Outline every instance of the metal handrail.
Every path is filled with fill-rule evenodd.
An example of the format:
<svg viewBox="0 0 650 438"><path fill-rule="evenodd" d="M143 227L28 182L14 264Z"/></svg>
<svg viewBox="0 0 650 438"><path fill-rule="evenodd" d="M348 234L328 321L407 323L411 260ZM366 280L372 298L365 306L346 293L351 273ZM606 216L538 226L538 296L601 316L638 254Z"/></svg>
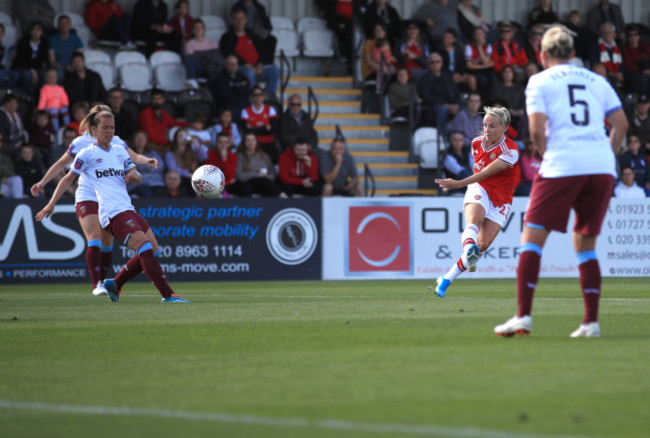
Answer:
<svg viewBox="0 0 650 438"><path fill-rule="evenodd" d="M279 102L281 107L283 111L285 110L284 105L284 94L291 77L291 65L283 50L280 50L280 71L281 85L280 98ZM285 68L286 70L286 79L285 76Z"/></svg>
<svg viewBox="0 0 650 438"><path fill-rule="evenodd" d="M317 119L319 114L319 104L318 99L311 86L308 86L307 91L307 100L308 112L311 118L314 125L315 125ZM315 109L313 117L312 116L312 102L313 102Z"/></svg>
<svg viewBox="0 0 650 438"><path fill-rule="evenodd" d="M358 44L355 44L355 39L357 34L357 30L362 28L359 19L355 16L353 16L352 23L352 30L351 28L352 36L351 40L352 50L352 57L350 61L352 66L353 88L359 88L360 84L358 79L359 71L359 66L357 65L357 61L361 56L360 52L362 47L365 42L365 34L361 31L360 33L361 37L359 40Z"/></svg>
<svg viewBox="0 0 650 438"><path fill-rule="evenodd" d="M364 163L364 197L374 197L376 192L376 183L373 175L367 163ZM370 195L369 192L369 184L370 186Z"/></svg>

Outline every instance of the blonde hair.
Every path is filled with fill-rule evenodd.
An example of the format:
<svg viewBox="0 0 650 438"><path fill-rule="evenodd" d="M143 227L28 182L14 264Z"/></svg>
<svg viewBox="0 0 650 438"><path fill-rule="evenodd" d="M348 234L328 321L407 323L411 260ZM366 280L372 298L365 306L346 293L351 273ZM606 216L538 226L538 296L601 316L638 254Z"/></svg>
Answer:
<svg viewBox="0 0 650 438"><path fill-rule="evenodd" d="M89 112L80 123L79 129L79 133L82 134L87 132L92 135L90 128L93 126L97 126L95 120L99 114L104 113L109 113L109 115L102 115L102 117L114 117L114 116L109 106L105 105L96 105L91 108Z"/></svg>
<svg viewBox="0 0 650 438"><path fill-rule="evenodd" d="M484 119L489 115L496 117L502 125L506 126L510 125L511 119L510 113L508 109L504 107L492 107L484 106L483 110L485 114Z"/></svg>
<svg viewBox="0 0 650 438"><path fill-rule="evenodd" d="M574 42L572 33L569 29L562 25L554 25L547 30L542 38L541 49L549 54L552 58L564 60L570 59L574 48Z"/></svg>
<svg viewBox="0 0 650 438"><path fill-rule="evenodd" d="M96 128L99 124L102 119L107 118L114 119L114 114L110 111L102 110L98 111L100 112L93 113L93 117L88 126L88 131L87 131L90 135L94 137L92 133L92 128ZM83 119L86 120L87 117Z"/></svg>

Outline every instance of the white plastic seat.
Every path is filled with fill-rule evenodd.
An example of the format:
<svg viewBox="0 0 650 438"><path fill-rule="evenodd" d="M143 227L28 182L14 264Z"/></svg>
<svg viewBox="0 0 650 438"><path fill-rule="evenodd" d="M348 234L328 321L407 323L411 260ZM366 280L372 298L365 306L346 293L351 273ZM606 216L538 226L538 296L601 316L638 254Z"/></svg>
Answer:
<svg viewBox="0 0 650 438"><path fill-rule="evenodd" d="M298 33L302 34L304 32L308 30L327 30L327 24L326 20L316 17L303 17L298 21L297 25L297 29Z"/></svg>
<svg viewBox="0 0 650 438"><path fill-rule="evenodd" d="M225 20L219 16L213 15L204 15L200 17L204 23L206 29L226 29L227 27Z"/></svg>
<svg viewBox="0 0 650 438"><path fill-rule="evenodd" d="M86 64L101 63L105 63L112 64L111 58L109 54L105 52L100 50L89 49L83 51L84 56Z"/></svg>
<svg viewBox="0 0 650 438"><path fill-rule="evenodd" d="M269 18L270 19L274 35L277 30L291 30L295 31L295 27L293 21L286 17L274 16Z"/></svg>
<svg viewBox="0 0 650 438"><path fill-rule="evenodd" d="M132 91L143 91L151 89L151 70L148 64L138 63L127 63L120 66L119 71L120 81L122 88Z"/></svg>
<svg viewBox="0 0 650 438"><path fill-rule="evenodd" d="M115 83L115 71L113 66L111 63L103 62L95 61L97 62L86 63L87 68L96 72L101 76L104 87L108 90L114 87Z"/></svg>
<svg viewBox="0 0 650 438"><path fill-rule="evenodd" d="M279 56L281 50L283 50L286 56L291 57L299 56L300 52L299 49L298 34L294 30L281 29L273 31L273 35L277 38L277 43L275 51L275 55Z"/></svg>
<svg viewBox="0 0 650 438"><path fill-rule="evenodd" d="M303 51L303 55L307 57L330 57L334 55L334 36L332 32L328 30L322 30L317 29L313 30L307 30L302 33Z"/></svg>
<svg viewBox="0 0 650 438"><path fill-rule="evenodd" d="M127 63L136 63L147 64L147 59L145 55L140 52L136 51L120 51L116 53L114 59L114 63L117 70L123 65Z"/></svg>
<svg viewBox="0 0 650 438"><path fill-rule="evenodd" d="M423 127L416 130L413 137L414 151L415 156L419 157L419 161L420 167L429 169L438 167L439 159L439 151L438 132L436 128L428 127Z"/></svg>
<svg viewBox="0 0 650 438"><path fill-rule="evenodd" d="M0 12L0 23L4 24L5 26L9 25L13 25L13 23L12 19L10 15L4 12Z"/></svg>
<svg viewBox="0 0 650 438"><path fill-rule="evenodd" d="M5 33L2 39L3 46L7 49L14 47L17 41L18 37L18 32L15 26L11 24L4 24L5 28Z"/></svg>
<svg viewBox="0 0 650 438"><path fill-rule="evenodd" d="M177 63L170 63L168 64L159 64L154 70L154 77L156 86L165 91L177 92L185 89L186 74L184 65Z"/></svg>
<svg viewBox="0 0 650 438"><path fill-rule="evenodd" d="M75 27L74 30L84 45L85 48L89 47L92 41L94 41L94 35L88 27L84 26L78 26L80 27Z"/></svg>
<svg viewBox="0 0 650 438"><path fill-rule="evenodd" d="M154 69L158 66L162 64L174 64L172 63L182 64L182 61L180 55L174 52L166 50L163 50L152 53L149 59L149 63L152 69Z"/></svg>
<svg viewBox="0 0 650 438"><path fill-rule="evenodd" d="M211 29L206 29L206 37L215 40L218 44L222 36L227 30L226 28L209 28Z"/></svg>

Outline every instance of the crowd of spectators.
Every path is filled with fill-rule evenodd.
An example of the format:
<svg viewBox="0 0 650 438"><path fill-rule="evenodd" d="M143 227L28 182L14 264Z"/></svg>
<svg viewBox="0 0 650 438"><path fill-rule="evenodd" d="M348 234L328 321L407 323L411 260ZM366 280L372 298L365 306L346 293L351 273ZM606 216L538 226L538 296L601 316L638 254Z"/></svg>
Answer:
<svg viewBox="0 0 650 438"><path fill-rule="evenodd" d="M13 3L14 22L25 32L15 43L12 65L6 65L8 47L0 46L0 88L6 89L0 110L0 135L2 139L2 196L15 197L15 175L23 179L23 187L55 161L64 149L70 129L74 130L91 104L108 103L116 116L116 133L141 153L159 158L159 169L140 169L146 177L142 186L129 188L135 196L192 196L189 177L201 163L217 163L227 169L227 196L360 195L355 162L341 141L333 141L329 151L320 150L311 115L302 108L302 98L297 93L288 97L286 110L272 100L279 84L279 71L273 61L277 42L266 10L258 0L234 1L227 18L230 26L218 41L206 36L206 25L200 18L191 16L189 0L177 0L170 9L165 0L137 0L129 12L113 0L88 0L84 21L98 40L116 41L122 50L135 50L135 42L143 42L141 49L147 56L159 49L173 50L182 56L191 88L203 80L213 99L215 120L197 117L185 121L172 108L164 91L152 89L143 100L144 106L128 104L128 92L117 88L106 91L99 74L86 66L83 43L66 14L57 15L47 0L20 0ZM453 177L472 164L466 149L482 128L481 111L482 105L505 106L511 111L512 125L507 133L519 144L527 163L518 194L528 194L539 158L530 147L524 92L528 78L541 69L541 39L546 25L561 22L576 33L576 62L605 76L625 101L631 128L626 150L620 155L620 165L633 168L635 183L650 194L650 101L650 33L644 24L625 23L619 6L606 0L593 0L583 16L577 9L562 17L553 9L551 0L540 0L522 24L507 19L489 24L471 0L432 0L424 2L411 17L401 17L389 0L314 0L338 39L339 54L345 62L352 63L353 17L359 20L365 40L360 53L362 78L374 81L390 77L386 87L392 117L410 117L409 105L415 100L421 111L416 126L436 126L449 146L442 167ZM31 112L23 112L22 100L36 101Z"/></svg>

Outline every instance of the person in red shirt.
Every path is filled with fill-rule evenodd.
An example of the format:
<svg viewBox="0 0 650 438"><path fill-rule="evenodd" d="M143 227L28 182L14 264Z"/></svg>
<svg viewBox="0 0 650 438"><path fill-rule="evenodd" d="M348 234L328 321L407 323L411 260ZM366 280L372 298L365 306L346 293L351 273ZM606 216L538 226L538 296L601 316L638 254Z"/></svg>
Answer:
<svg viewBox="0 0 650 438"><path fill-rule="evenodd" d="M92 0L86 5L85 20L89 28L90 28L99 40L119 41L124 49L133 49L136 47L130 41L130 34L128 28L128 24L127 16L124 14L120 4L113 0Z"/></svg>
<svg viewBox="0 0 650 438"><path fill-rule="evenodd" d="M264 103L264 93L260 86L255 86L251 94L252 105L249 106L242 110L241 117L241 121L245 124L246 130L255 133L260 147L265 152L269 155L274 164L278 162L279 150L276 142L276 138L277 126L276 128L277 113L274 107Z"/></svg>
<svg viewBox="0 0 650 438"><path fill-rule="evenodd" d="M525 52L521 47L514 39L514 25L508 20L499 22L498 29L500 37L493 45L492 58L494 66L494 71L499 75L504 65L513 65L518 76L523 74L523 68L529 61Z"/></svg>
<svg viewBox="0 0 650 438"><path fill-rule="evenodd" d="M189 15L189 4L187 0L178 0L174 6L176 14L170 19L170 24L173 30L181 34L184 40L189 40L192 36L192 31L194 20L194 18Z"/></svg>
<svg viewBox="0 0 650 438"><path fill-rule="evenodd" d="M224 132L220 132L217 136L216 147L208 151L208 156L206 160L203 164L209 164L218 167L222 172L224 174L226 186L224 190L228 193L233 194L237 194L236 186L232 186L236 183L237 155L230 150L231 141L229 135Z"/></svg>
<svg viewBox="0 0 650 438"><path fill-rule="evenodd" d="M626 27L626 42L622 47L622 55L625 68L625 77L628 89L637 91L640 94L647 94L650 90L650 45L640 39L640 34L641 30L637 25L633 24Z"/></svg>
<svg viewBox="0 0 650 438"><path fill-rule="evenodd" d="M168 129L175 126L186 127L188 122L177 120L170 115L162 108L165 102L165 98L162 90L154 89L151 93L151 104L139 113L137 121L137 128L146 132L149 138L149 146L163 156L169 149L168 144L167 133Z"/></svg>
<svg viewBox="0 0 650 438"><path fill-rule="evenodd" d="M317 157L310 150L309 143L304 139L298 139L293 147L284 152L280 157L279 162L279 178L285 192L290 198L295 194L314 197L320 196L322 191L322 183L319 178Z"/></svg>
<svg viewBox="0 0 650 438"><path fill-rule="evenodd" d="M488 249L501 229L507 222L511 207L514 192L520 180L519 155L519 148L505 133L510 123L510 114L506 108L484 107L483 133L472 141L472 153L474 161L474 174L461 180L455 180L450 178L434 180L445 191L457 189L468 185L464 200L464 211L466 222L461 238L463 253L456 263L451 267L450 271L437 279L435 290L437 296L444 298L448 287L455 278L466 270L472 272L476 271L476 265L482 253Z"/></svg>

